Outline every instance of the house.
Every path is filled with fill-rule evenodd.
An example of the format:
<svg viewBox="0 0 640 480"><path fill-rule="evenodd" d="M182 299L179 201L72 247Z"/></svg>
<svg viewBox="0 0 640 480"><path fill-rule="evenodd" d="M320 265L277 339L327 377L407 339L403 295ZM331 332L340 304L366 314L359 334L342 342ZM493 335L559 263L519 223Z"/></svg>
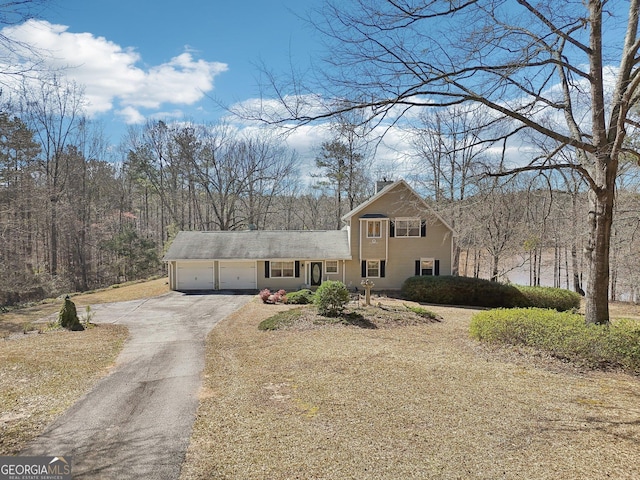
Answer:
<svg viewBox="0 0 640 480"><path fill-rule="evenodd" d="M168 263L169 285L172 290L257 290L265 288L273 289L297 290L303 287L316 287L326 280L339 280L352 288L359 288L365 277L375 282L374 290L399 289L407 278L416 275L450 275L452 270L453 231L403 179L385 185L371 198L343 216L344 228L338 231L264 231L258 230L201 232L179 231L163 259Z"/></svg>

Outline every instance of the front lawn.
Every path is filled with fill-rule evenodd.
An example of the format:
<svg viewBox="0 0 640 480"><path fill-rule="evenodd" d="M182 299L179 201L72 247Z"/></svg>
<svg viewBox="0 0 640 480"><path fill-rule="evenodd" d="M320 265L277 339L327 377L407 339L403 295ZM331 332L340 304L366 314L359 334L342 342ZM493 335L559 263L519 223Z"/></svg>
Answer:
<svg viewBox="0 0 640 480"><path fill-rule="evenodd" d="M294 307L285 305L265 305L256 300L215 327L208 339L206 370L198 414L182 475L182 479L263 479L322 478L326 479L523 478L640 478L640 465L635 461L640 434L637 423L640 388L639 378L617 373L583 371L547 356L485 346L468 337L470 318L478 310L429 306L442 320L383 328L363 309L359 311L366 324L379 328L363 328L345 321L323 322L295 319L277 331L259 331L261 321ZM406 308L405 302L382 300L385 308Z"/></svg>

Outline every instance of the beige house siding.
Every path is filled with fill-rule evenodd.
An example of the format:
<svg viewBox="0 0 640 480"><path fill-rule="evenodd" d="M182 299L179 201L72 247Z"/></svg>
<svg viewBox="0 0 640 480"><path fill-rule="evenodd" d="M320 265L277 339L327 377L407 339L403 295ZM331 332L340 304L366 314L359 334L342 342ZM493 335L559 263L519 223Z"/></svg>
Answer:
<svg viewBox="0 0 640 480"><path fill-rule="evenodd" d="M360 249L357 256L359 258L375 258L386 259L388 251L389 231L389 219L378 218L374 219L359 219L360 229L360 235L359 237ZM367 228L368 222L380 222L380 237L368 237Z"/></svg>
<svg viewBox="0 0 640 480"><path fill-rule="evenodd" d="M337 273L326 273L326 260L307 260L299 261L299 277L288 278L276 277L271 277L271 268L267 278L265 270L267 261L258 261L257 280L258 288L261 289L267 288L271 290L276 290L283 289L287 291L295 291L301 288L306 288L310 282L310 267L313 262L322 262L322 281L332 280L343 281L345 270L344 260L338 260ZM268 264L271 266L271 260Z"/></svg>
<svg viewBox="0 0 640 480"><path fill-rule="evenodd" d="M431 258L439 261L439 275L451 275L452 239L452 232L422 201L412 190L401 183L397 185L356 213L348 222L351 228L351 252L353 259L347 263L346 283L350 286L359 288L362 280L361 272L363 260L385 260L385 277L372 278L376 289L398 289L405 280L415 274L415 262L424 258ZM426 223L425 237L390 237L390 223L400 219L417 218ZM374 243L367 235L367 221L380 220L376 218L367 218L382 214L388 218L382 219L382 235Z"/></svg>
<svg viewBox="0 0 640 480"><path fill-rule="evenodd" d="M184 277L197 281L194 288L208 279L197 267L198 262L210 262L214 266L213 289L230 288L235 284L250 284L260 289L295 291L311 284L311 267L314 262L323 264L319 281L334 280L343 281L350 288L361 288L363 261L378 261L379 275L372 279L376 290L399 289L405 280L416 273L416 263L423 259L434 259L434 274L437 267L440 275L451 275L453 231L421 198L405 181L399 180L375 195L371 199L345 215L343 219L347 227L345 231L263 231L229 232L180 232L165 255L168 266L170 289L180 287L180 267L195 265ZM282 277L274 276L271 267L267 275L266 267L282 261L294 262L292 276ZM366 234L369 221L380 222L380 235L372 238ZM337 262L338 272L327 272L327 260ZM250 269L243 267L242 263L254 265ZM300 258L285 258L296 255Z"/></svg>

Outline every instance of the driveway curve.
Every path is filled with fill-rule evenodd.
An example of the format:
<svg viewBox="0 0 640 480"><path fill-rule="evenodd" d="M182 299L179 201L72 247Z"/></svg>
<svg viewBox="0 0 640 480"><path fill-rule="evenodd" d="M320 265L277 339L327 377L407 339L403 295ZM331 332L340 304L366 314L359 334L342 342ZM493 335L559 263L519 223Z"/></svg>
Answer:
<svg viewBox="0 0 640 480"><path fill-rule="evenodd" d="M205 341L207 333L221 320L252 299L250 295L193 295L171 292L161 296L148 299L92 306L94 323L114 323L126 325L131 333L113 370L23 451L22 455L71 455L73 478L125 479L129 478L166 479L178 478L189 440L198 404L198 396L205 359Z"/></svg>

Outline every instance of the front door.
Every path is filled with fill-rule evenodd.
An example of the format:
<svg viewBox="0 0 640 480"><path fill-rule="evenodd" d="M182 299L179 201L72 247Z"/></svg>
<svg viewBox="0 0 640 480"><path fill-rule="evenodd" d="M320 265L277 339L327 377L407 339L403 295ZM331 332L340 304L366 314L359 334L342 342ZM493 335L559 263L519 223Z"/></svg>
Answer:
<svg viewBox="0 0 640 480"><path fill-rule="evenodd" d="M317 286L321 285L322 281L322 272L323 262L310 262L310 286Z"/></svg>

